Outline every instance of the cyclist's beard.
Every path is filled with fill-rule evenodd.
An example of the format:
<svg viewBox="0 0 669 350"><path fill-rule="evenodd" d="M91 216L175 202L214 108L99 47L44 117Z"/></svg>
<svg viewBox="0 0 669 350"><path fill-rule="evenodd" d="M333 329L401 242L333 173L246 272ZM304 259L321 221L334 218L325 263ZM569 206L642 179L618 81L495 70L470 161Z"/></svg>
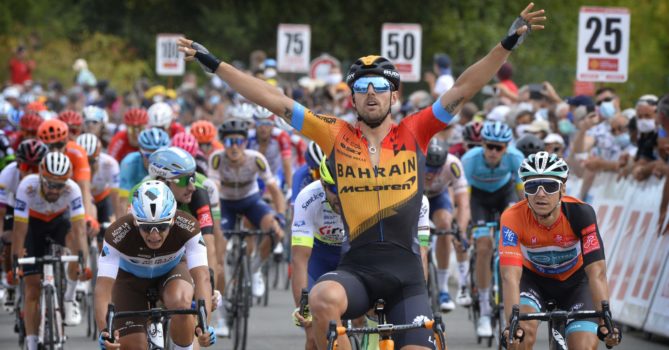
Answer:
<svg viewBox="0 0 669 350"><path fill-rule="evenodd" d="M392 93L391 95L387 112L382 116L375 120L371 120L371 118L369 115L365 115L356 109L356 110L358 114L358 120L361 121L373 129L376 128L382 124L388 117L391 113L392 97Z"/></svg>

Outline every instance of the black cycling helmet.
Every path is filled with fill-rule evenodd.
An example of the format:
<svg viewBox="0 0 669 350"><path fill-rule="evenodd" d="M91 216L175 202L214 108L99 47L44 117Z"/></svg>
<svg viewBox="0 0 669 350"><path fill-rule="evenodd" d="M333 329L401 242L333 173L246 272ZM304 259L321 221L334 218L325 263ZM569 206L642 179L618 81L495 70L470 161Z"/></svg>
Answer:
<svg viewBox="0 0 669 350"><path fill-rule="evenodd" d="M368 55L370 56L361 57L352 64L346 76L346 83L353 92L353 83L359 78L366 75L375 75L384 77L393 84L392 89L394 91L398 90L400 82L400 75L395 66L385 57L373 55Z"/></svg>
<svg viewBox="0 0 669 350"><path fill-rule="evenodd" d="M471 121L465 125L463 133L463 137L466 142L473 143L482 143L482 138L481 134L483 127L483 123L476 121Z"/></svg>
<svg viewBox="0 0 669 350"><path fill-rule="evenodd" d="M534 154L538 152L544 151L545 145L543 141L536 136L532 134L526 134L516 141L515 147L523 153L525 157L529 157L529 155Z"/></svg>
<svg viewBox="0 0 669 350"><path fill-rule="evenodd" d="M434 168L438 168L444 165L446 161L448 154L448 149L447 144L443 141L436 139L432 139L429 144L426 157L426 166Z"/></svg>

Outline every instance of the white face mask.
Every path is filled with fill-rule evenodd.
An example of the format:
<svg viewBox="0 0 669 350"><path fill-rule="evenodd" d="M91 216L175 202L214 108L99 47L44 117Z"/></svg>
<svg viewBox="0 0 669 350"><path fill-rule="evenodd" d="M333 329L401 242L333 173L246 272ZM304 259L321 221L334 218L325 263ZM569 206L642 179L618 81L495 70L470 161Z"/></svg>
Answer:
<svg viewBox="0 0 669 350"><path fill-rule="evenodd" d="M515 129L517 137L521 137L527 133L527 130L530 126L530 124L522 124L517 126L516 125Z"/></svg>
<svg viewBox="0 0 669 350"><path fill-rule="evenodd" d="M637 126L638 130L642 133L647 133L655 130L655 120L653 119L638 119L637 122Z"/></svg>

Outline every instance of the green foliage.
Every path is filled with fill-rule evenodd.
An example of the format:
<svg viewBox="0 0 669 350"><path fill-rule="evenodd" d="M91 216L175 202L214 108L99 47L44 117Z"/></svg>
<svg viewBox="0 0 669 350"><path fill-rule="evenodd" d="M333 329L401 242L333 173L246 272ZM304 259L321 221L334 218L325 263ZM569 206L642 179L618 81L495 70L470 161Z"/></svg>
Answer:
<svg viewBox="0 0 669 350"><path fill-rule="evenodd" d="M327 52L340 59L346 65L357 57L380 51L380 28L384 22L420 23L423 28L423 71L430 70L433 53L446 52L451 56L455 74L459 73L484 55L502 38L511 22L527 4L527 0L494 1L431 0L417 1L395 0L342 1L318 0L295 2L263 0L244 1L226 0L179 1L173 0L134 0L116 1L94 0L5 0L0 3L0 44L12 48L18 41L26 42L30 32L37 32L42 44L33 52L38 61L37 78L59 77L65 81L72 80L71 64L76 57L87 58L96 77L110 79L117 88L126 89L132 80L144 74L155 80L155 34L160 33L182 33L203 43L224 59L247 61L252 50L261 49L274 57L276 48L276 30L279 23L309 23L312 30L311 57ZM548 18L546 30L534 33L510 59L515 68L515 80L520 84L549 80L563 96L571 95L576 66L576 53L579 7L587 5L628 7L631 13L629 82L622 84L612 84L627 103L645 92L660 94L669 90L669 33L665 24L669 15L669 2L662 0L611 0L607 1L553 0L536 2L537 8L545 7ZM408 85L406 91L426 87L422 83ZM5 61L12 52L0 51L0 60ZM196 65L189 65L188 70L199 71ZM0 71L0 78L6 78L7 71Z"/></svg>

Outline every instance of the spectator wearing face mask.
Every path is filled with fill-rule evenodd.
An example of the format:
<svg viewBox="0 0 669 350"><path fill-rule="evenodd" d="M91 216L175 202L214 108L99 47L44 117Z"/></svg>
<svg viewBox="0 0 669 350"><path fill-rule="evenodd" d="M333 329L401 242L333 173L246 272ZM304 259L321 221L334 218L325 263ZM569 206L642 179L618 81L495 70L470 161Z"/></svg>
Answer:
<svg viewBox="0 0 669 350"><path fill-rule="evenodd" d="M620 102L618 97L615 93L614 89L610 87L601 87L596 92L596 96L595 100L601 116L607 119L612 117L620 111Z"/></svg>
<svg viewBox="0 0 669 350"><path fill-rule="evenodd" d="M654 162L658 157L658 134L656 128L656 123L658 98L654 95L644 95L636 102L636 113L635 122L638 133L637 138L638 151L634 160L636 163L632 171L635 178L640 181L648 178L652 173L655 166Z"/></svg>
<svg viewBox="0 0 669 350"><path fill-rule="evenodd" d="M556 133L550 133L543 140L546 152L553 153L557 154L559 158L564 158L565 142L563 138L560 134Z"/></svg>

